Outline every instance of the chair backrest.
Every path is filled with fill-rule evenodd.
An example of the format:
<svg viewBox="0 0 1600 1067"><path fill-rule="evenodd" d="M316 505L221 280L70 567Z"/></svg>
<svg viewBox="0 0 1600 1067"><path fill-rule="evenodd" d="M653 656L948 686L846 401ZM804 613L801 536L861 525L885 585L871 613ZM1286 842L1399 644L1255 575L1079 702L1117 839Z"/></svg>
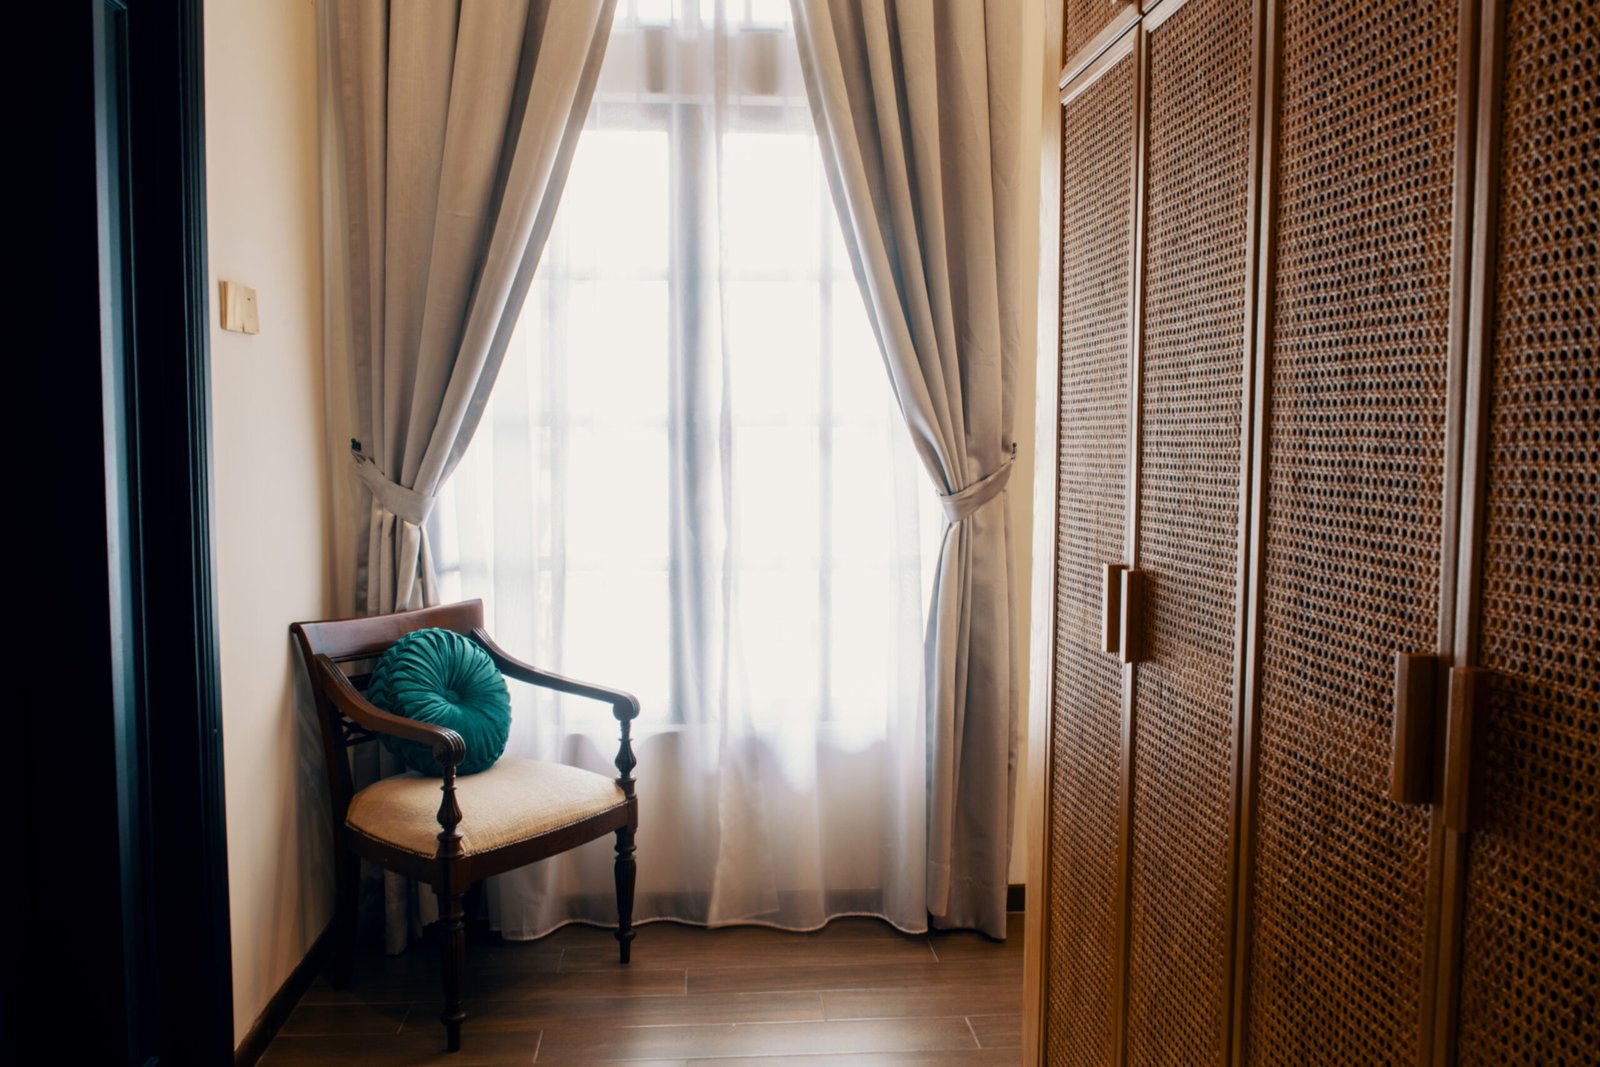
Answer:
<svg viewBox="0 0 1600 1067"><path fill-rule="evenodd" d="M316 661L318 656L327 656L360 690L365 688L368 673L359 669L382 655L396 640L407 633L430 628L446 629L469 636L483 625L482 600L469 601L384 615L333 620L293 623L290 628L300 650L317 706L327 770L335 835L341 831L353 788L346 749L376 739L339 712L319 682Z"/></svg>

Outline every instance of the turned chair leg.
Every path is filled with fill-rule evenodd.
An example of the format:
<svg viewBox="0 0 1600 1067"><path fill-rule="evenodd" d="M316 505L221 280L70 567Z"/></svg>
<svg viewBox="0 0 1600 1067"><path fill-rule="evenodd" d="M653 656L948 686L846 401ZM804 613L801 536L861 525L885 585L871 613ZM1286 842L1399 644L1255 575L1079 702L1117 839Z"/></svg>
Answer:
<svg viewBox="0 0 1600 1067"><path fill-rule="evenodd" d="M624 827L616 831L615 879L619 922L614 935L620 946L620 962L627 965L630 960L631 943L635 936L632 919L636 874L634 828Z"/></svg>
<svg viewBox="0 0 1600 1067"><path fill-rule="evenodd" d="M444 901L444 910L439 924L441 956L445 1001L441 1019L447 1031L447 1047L450 1052L459 1051L461 1046L461 1027L466 1016L462 1004L465 940L465 927L462 894L449 894Z"/></svg>
<svg viewBox="0 0 1600 1067"><path fill-rule="evenodd" d="M335 989L347 989L351 983L354 952L357 939L360 865L359 857L341 844L336 847L336 896L333 938L332 982Z"/></svg>

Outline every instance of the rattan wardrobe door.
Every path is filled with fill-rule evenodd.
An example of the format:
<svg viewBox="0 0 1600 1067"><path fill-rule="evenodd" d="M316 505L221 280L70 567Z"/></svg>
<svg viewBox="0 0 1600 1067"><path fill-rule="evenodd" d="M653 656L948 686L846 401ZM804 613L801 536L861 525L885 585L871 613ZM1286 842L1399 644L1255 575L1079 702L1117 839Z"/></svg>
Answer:
<svg viewBox="0 0 1600 1067"><path fill-rule="evenodd" d="M1380 5L1360 0L1281 0L1277 85L1275 266L1264 451L1265 519L1260 550L1257 692L1249 715L1254 744L1247 961L1245 1058L1254 1064L1413 1064L1421 1054L1431 809L1389 800L1394 655L1439 647L1454 171L1459 0Z"/></svg>
<svg viewBox="0 0 1600 1067"><path fill-rule="evenodd" d="M1049 882L1045 1042L1051 1067L1107 1064L1113 1059L1113 1010L1116 969L1122 667L1116 657L1102 651L1102 567L1124 559L1129 431L1131 260L1136 101L1134 56L1126 54L1063 106L1061 322L1055 651L1049 801Z"/></svg>
<svg viewBox="0 0 1600 1067"><path fill-rule="evenodd" d="M1464 1064L1600 1064L1600 757L1600 291L1600 147L1600 1L1512 0L1506 12L1496 300L1488 375L1487 488L1483 521L1478 663L1492 672L1487 741L1475 771L1486 804L1470 845L1462 942L1459 1061Z"/></svg>
<svg viewBox="0 0 1600 1067"><path fill-rule="evenodd" d="M1133 802L1128 993L1128 1064L1216 1064L1227 1059L1233 868L1232 852L1239 599L1241 477L1250 223L1254 0L1190 0L1149 31L1140 448L1138 565L1150 586L1144 660L1134 669Z"/></svg>
<svg viewBox="0 0 1600 1067"><path fill-rule="evenodd" d="M1064 24L1065 40L1064 55L1070 64L1082 56L1088 46L1110 31L1114 23L1137 12L1139 0L1047 0L1047 2L1064 2Z"/></svg>

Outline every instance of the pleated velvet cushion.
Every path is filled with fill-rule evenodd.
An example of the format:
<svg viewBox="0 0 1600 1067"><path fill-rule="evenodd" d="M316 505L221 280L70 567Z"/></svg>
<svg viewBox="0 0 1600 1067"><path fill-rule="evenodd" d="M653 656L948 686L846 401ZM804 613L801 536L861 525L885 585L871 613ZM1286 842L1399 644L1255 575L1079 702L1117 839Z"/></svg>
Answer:
<svg viewBox="0 0 1600 1067"><path fill-rule="evenodd" d="M442 629L423 629L403 635L380 657L373 670L365 696L374 706L399 716L454 730L464 739L466 755L456 772L472 775L490 768L503 752L510 728L510 697L504 678L486 651L461 634ZM430 746L381 734L381 741L408 767L425 775L443 776Z"/></svg>

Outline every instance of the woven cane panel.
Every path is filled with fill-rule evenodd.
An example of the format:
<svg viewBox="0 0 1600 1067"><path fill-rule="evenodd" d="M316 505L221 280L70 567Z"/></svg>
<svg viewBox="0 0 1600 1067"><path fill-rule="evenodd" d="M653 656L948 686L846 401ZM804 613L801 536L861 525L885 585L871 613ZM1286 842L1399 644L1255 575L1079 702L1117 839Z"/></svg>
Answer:
<svg viewBox="0 0 1600 1067"><path fill-rule="evenodd" d="M1062 309L1057 600L1054 705L1047 1049L1051 1067L1104 1064L1111 1055L1119 780L1121 670L1115 657L1100 650L1102 565L1124 558L1128 424L1131 204L1135 73L1129 56L1064 107Z"/></svg>
<svg viewBox="0 0 1600 1067"><path fill-rule="evenodd" d="M1115 16L1130 5L1130 0L1065 0L1065 44L1064 55L1070 63L1081 49L1110 24Z"/></svg>
<svg viewBox="0 0 1600 1067"><path fill-rule="evenodd" d="M1485 760L1475 771L1486 776L1485 824L1471 843L1463 944L1460 1062L1464 1064L1600 1064L1596 1003L1600 980L1600 354L1596 248L1600 225L1600 1L1545 3L1517 0L1509 5L1501 164L1498 284L1490 399L1488 482L1481 595L1481 663L1495 673Z"/></svg>
<svg viewBox="0 0 1600 1067"><path fill-rule="evenodd" d="M1250 943L1247 1057L1253 1063L1416 1063L1418 1056L1429 813L1388 800L1394 653L1437 648L1458 32L1456 0L1422 0L1400 9L1353 0L1289 0L1283 3L1278 237L1267 457L1256 827Z"/></svg>
<svg viewBox="0 0 1600 1067"><path fill-rule="evenodd" d="M1251 115L1252 3L1248 0L1192 0L1150 35L1140 526L1140 566L1153 582L1147 644L1151 657L1136 670L1132 915L1129 975L1129 1064L1216 1063L1226 1060L1228 917L1230 884L1240 464Z"/></svg>

